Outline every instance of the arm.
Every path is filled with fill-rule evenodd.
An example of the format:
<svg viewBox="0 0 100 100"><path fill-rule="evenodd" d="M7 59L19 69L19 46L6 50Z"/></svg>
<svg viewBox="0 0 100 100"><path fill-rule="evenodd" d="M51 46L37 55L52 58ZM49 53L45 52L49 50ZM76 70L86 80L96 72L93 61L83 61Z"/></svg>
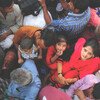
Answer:
<svg viewBox="0 0 100 100"><path fill-rule="evenodd" d="M79 100L86 100L86 96L85 96L83 91L79 89L78 88L75 92L76 95L78 96Z"/></svg>
<svg viewBox="0 0 100 100"><path fill-rule="evenodd" d="M62 76L62 64L63 63L59 62L58 61L57 66L58 77Z"/></svg>
<svg viewBox="0 0 100 100"><path fill-rule="evenodd" d="M60 55L61 56L63 53L63 51L57 50L55 55L51 58L51 61L52 63L56 61Z"/></svg>
<svg viewBox="0 0 100 100"><path fill-rule="evenodd" d="M52 58L55 52L54 46L50 46L50 48L49 46L46 54L46 61L47 65L53 64L51 62L51 58Z"/></svg>
<svg viewBox="0 0 100 100"><path fill-rule="evenodd" d="M24 62L21 56L21 53L18 49L18 63L20 64Z"/></svg>
<svg viewBox="0 0 100 100"><path fill-rule="evenodd" d="M40 47L39 52L38 59L42 59L42 49Z"/></svg>
<svg viewBox="0 0 100 100"><path fill-rule="evenodd" d="M69 87L70 88L66 91L71 97L75 94L75 90L76 90L81 86L82 86L84 82L84 78L81 79L77 81Z"/></svg>
<svg viewBox="0 0 100 100"><path fill-rule="evenodd" d="M0 36L0 42L6 39L6 37L12 34L12 32L13 31L9 30L1 35Z"/></svg>
<svg viewBox="0 0 100 100"><path fill-rule="evenodd" d="M38 0L40 3L42 7L44 15L44 17L46 24L50 24L51 22L51 18L48 12L46 5L45 0Z"/></svg>
<svg viewBox="0 0 100 100"><path fill-rule="evenodd" d="M53 63L57 60L59 56L55 54L51 59L51 63Z"/></svg>

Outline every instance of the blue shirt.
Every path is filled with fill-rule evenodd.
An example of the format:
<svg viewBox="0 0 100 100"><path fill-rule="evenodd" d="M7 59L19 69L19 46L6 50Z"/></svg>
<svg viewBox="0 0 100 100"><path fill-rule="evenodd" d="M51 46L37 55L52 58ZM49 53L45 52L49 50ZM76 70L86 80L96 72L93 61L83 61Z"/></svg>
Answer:
<svg viewBox="0 0 100 100"><path fill-rule="evenodd" d="M61 19L55 20L51 23L51 25L56 26L57 26L57 31L62 31L62 30L67 32L68 33L73 34L77 34L81 33L87 24L90 18L90 9L89 7L86 11L80 14L74 14L73 12L69 12L67 16L66 17Z"/></svg>
<svg viewBox="0 0 100 100"><path fill-rule="evenodd" d="M24 68L31 72L33 80L32 81L29 85L25 86L21 86L21 85L16 83L12 81L11 82L9 85L7 92L8 95L14 97L19 98L21 100L36 100L36 97L41 87L41 80L40 82L38 71L37 71L35 63L31 60L29 59L30 60L26 60L24 64L23 64L21 68Z"/></svg>

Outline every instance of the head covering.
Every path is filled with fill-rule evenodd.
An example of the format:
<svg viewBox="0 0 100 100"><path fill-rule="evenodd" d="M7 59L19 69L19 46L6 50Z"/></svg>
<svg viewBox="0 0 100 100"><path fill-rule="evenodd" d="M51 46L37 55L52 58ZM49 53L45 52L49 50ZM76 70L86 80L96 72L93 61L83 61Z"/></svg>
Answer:
<svg viewBox="0 0 100 100"><path fill-rule="evenodd" d="M19 84L22 84L20 85L24 86L30 83L32 79L33 82L32 77L32 76L31 72L23 68L18 68L14 70L13 70L10 75L11 79L12 80Z"/></svg>
<svg viewBox="0 0 100 100"><path fill-rule="evenodd" d="M39 99L42 100L72 100L69 95L66 94L68 93L65 93L59 90L54 87L47 85L49 86L44 87L40 92L39 95Z"/></svg>
<svg viewBox="0 0 100 100"><path fill-rule="evenodd" d="M91 87L95 84L99 82L100 82L100 78L99 80L98 77L94 76L96 75L90 74L84 77L85 78L83 84L84 85L81 85L79 89L84 90L85 90Z"/></svg>

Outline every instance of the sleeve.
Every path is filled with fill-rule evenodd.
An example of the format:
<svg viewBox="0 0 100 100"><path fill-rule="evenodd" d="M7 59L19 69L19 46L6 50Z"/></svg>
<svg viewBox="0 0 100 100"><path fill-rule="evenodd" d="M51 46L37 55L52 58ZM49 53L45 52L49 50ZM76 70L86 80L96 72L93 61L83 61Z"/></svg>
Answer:
<svg viewBox="0 0 100 100"><path fill-rule="evenodd" d="M23 14L22 16L21 11L19 7L19 6L14 4L14 10L16 11L14 11L16 19L14 20L16 20L16 24L15 25L10 27L11 31L14 33L17 31L20 26L22 26L23 20Z"/></svg>
<svg viewBox="0 0 100 100"><path fill-rule="evenodd" d="M66 23L64 19L56 19L58 20L53 20L51 24L52 25L58 28L57 29L56 31L62 31L62 29L68 31L70 30L70 27L67 22ZM67 28L66 29L66 27L67 27Z"/></svg>
<svg viewBox="0 0 100 100"><path fill-rule="evenodd" d="M75 51L81 48L82 48L86 41L84 38L79 38L75 45L74 51L75 49Z"/></svg>
<svg viewBox="0 0 100 100"><path fill-rule="evenodd" d="M15 34L13 40L14 45L19 44L19 43L24 36L25 36L24 27L21 27Z"/></svg>
<svg viewBox="0 0 100 100"><path fill-rule="evenodd" d="M66 92L72 97L73 97L75 90L79 88L83 83L85 79L86 78L83 78L77 81L69 87L69 88Z"/></svg>
<svg viewBox="0 0 100 100"><path fill-rule="evenodd" d="M28 93L27 91L27 94L24 100L36 100L36 98L40 89L41 88L34 85L34 87L31 87L29 91Z"/></svg>
<svg viewBox="0 0 100 100"><path fill-rule="evenodd" d="M54 50L53 46L52 46L48 47L48 48L46 56L46 61L47 65L52 64L51 62L51 58L52 58L54 54Z"/></svg>

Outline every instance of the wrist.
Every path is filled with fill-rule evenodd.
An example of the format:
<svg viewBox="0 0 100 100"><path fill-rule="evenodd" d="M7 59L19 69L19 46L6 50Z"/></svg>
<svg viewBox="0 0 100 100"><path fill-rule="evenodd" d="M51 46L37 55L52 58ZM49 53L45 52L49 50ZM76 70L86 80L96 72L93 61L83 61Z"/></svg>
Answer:
<svg viewBox="0 0 100 100"><path fill-rule="evenodd" d="M58 73L58 77L59 75L61 78L62 74L63 73Z"/></svg>
<svg viewBox="0 0 100 100"><path fill-rule="evenodd" d="M42 8L46 7L46 4L42 4L42 6L41 4Z"/></svg>

